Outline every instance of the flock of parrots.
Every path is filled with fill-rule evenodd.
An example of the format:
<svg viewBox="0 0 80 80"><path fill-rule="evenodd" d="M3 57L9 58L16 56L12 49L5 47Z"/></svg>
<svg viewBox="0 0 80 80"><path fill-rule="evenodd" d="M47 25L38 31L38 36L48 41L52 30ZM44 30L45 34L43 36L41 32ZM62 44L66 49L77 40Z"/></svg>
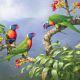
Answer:
<svg viewBox="0 0 80 80"><path fill-rule="evenodd" d="M35 33L31 33L27 34L24 40L18 45L15 45L17 46L13 49L11 50L13 51L1 60L0 61L9 60L14 56L18 55L18 54L22 55L23 58L26 58L28 53L28 52L32 46L32 38L37 34ZM57 27L58 29L59 25L66 26L74 31L78 32L79 33L80 33L80 29L79 31L76 27L75 29L75 26L70 23L70 22L72 18L72 17L65 16L63 15L55 14L51 16L48 18L48 23L46 23L43 25L44 29L46 29L51 26L55 26L56 29ZM6 34L8 41L10 44L14 44L16 40L17 36L16 28L17 29L20 27L16 24L12 24L14 25L11 25L10 29L8 30Z"/></svg>

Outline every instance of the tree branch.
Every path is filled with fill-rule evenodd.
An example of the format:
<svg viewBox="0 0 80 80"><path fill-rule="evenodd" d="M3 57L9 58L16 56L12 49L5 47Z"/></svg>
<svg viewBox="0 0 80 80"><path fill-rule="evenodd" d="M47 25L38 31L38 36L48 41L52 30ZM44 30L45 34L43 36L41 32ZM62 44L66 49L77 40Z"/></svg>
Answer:
<svg viewBox="0 0 80 80"><path fill-rule="evenodd" d="M71 16L69 9L68 1L66 0L65 0L65 4L66 10L69 16Z"/></svg>
<svg viewBox="0 0 80 80"><path fill-rule="evenodd" d="M46 51L47 56L48 55L50 55L50 51L54 48L51 46L51 37L55 34L61 31L62 30L63 30L64 27L64 29L68 27L66 25L65 27L60 25L59 29L51 30L49 31L45 34L43 43ZM80 25L80 18L78 19L71 20L71 22L70 23L74 25ZM61 28L62 28L62 29L61 29Z"/></svg>
<svg viewBox="0 0 80 80"><path fill-rule="evenodd" d="M50 42L52 35L53 35L57 33L57 32L61 32L60 31L59 29L54 29L56 30L52 30L48 31L44 37L44 42L43 43L45 47L46 53L46 55L49 55L51 50L53 49L51 45L51 40Z"/></svg>

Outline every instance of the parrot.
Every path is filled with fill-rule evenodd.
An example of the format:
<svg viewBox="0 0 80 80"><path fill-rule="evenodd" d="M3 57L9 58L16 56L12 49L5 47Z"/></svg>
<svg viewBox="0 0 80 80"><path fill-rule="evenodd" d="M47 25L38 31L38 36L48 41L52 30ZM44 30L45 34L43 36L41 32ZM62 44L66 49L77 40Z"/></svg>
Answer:
<svg viewBox="0 0 80 80"><path fill-rule="evenodd" d="M11 44L16 41L17 36L16 29L18 29L20 27L16 24L12 24L14 25L11 25L9 30L8 31L6 35L7 38L9 43Z"/></svg>
<svg viewBox="0 0 80 80"><path fill-rule="evenodd" d="M11 53L6 56L1 60L0 61L1 62L7 60L9 60L13 57L20 54L20 56L21 54L23 58L26 58L28 54L28 52L32 46L32 38L35 37L36 33L32 32L32 33L27 34L25 38L20 44L16 46L17 47L13 49Z"/></svg>
<svg viewBox="0 0 80 80"><path fill-rule="evenodd" d="M77 28L76 29L74 25L69 22L72 20L72 16L68 16L57 14L53 14L55 15L49 16L48 21L48 23L45 23L43 26L44 29L46 29L51 26L55 26L56 29L59 28L59 25L65 26L60 28L63 29L66 27L67 27L76 32L80 33L80 29L79 31Z"/></svg>

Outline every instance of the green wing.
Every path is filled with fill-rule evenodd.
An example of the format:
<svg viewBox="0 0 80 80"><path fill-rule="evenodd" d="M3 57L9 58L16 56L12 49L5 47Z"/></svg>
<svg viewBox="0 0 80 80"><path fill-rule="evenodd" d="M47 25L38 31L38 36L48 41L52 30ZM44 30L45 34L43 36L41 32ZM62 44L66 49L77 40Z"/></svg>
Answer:
<svg viewBox="0 0 80 80"><path fill-rule="evenodd" d="M16 55L21 54L25 52L28 52L29 48L27 44L27 40L29 39L26 35L26 37L19 45L18 44L14 50L13 48L12 54Z"/></svg>
<svg viewBox="0 0 80 80"><path fill-rule="evenodd" d="M80 30L79 30L74 26L68 22L64 22L60 23L61 25L66 26L76 32L80 33Z"/></svg>
<svg viewBox="0 0 80 80"><path fill-rule="evenodd" d="M10 54L4 57L4 58L0 60L0 62L2 62L6 60L10 60L14 55L12 54Z"/></svg>
<svg viewBox="0 0 80 80"><path fill-rule="evenodd" d="M54 23L59 23L65 21L69 21L73 18L71 17L58 14L55 14L51 16L50 15L49 20L56 22Z"/></svg>
<svg viewBox="0 0 80 80"><path fill-rule="evenodd" d="M5 26L1 24L0 25L0 34L4 34L5 32L4 27L5 29Z"/></svg>
<svg viewBox="0 0 80 80"><path fill-rule="evenodd" d="M19 44L16 46L16 50L18 48L23 48L28 47L27 42L28 38L29 39L27 35L24 40Z"/></svg>

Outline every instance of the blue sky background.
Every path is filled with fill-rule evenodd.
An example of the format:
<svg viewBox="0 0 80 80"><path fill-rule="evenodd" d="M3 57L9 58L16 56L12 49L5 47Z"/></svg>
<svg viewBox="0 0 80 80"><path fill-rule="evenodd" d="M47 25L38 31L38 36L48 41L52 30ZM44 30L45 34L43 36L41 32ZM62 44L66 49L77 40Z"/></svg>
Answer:
<svg viewBox="0 0 80 80"><path fill-rule="evenodd" d="M60 13L64 13L65 15L65 13L64 9L62 12L61 9L59 10L54 11L56 12L52 12L51 5L53 1L54 0L0 0L0 20L9 20L14 19L18 18L16 19L25 18L44 18L44 19L51 14L59 12ZM75 1L80 1L78 0L68 0L70 5L72 5L72 2ZM77 14L79 14L78 12Z"/></svg>

